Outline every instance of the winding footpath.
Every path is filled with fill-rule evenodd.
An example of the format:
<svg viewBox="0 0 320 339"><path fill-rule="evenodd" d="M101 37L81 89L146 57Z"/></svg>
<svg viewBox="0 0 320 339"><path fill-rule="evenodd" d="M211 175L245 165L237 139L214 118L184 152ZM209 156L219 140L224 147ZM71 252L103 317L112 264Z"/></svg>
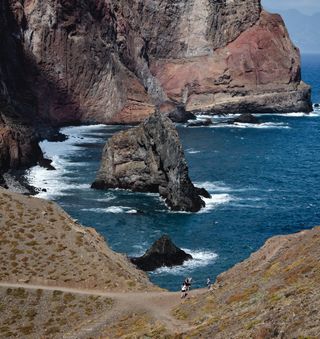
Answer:
<svg viewBox="0 0 320 339"><path fill-rule="evenodd" d="M180 297L180 292L107 292L96 290L91 290L54 286L36 285L20 283L12 283L0 282L0 287L9 288L40 289L48 291L59 291L67 293L72 293L86 295L102 296L112 299L114 303L111 311L85 323L80 324L78 328L69 333L64 334L63 339L84 338L92 337L99 334L107 324L110 324L112 320L129 313L145 312L153 317L165 325L167 329L173 333L182 333L191 329L190 325L186 322L177 319L172 316L171 310L183 302ZM190 297L201 294L206 293L207 289L195 289L190 292Z"/></svg>

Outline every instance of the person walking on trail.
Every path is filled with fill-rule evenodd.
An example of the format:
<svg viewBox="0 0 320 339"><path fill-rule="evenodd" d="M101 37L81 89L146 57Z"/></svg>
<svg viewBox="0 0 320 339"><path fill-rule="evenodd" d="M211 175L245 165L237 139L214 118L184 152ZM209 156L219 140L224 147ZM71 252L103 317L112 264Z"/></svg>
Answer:
<svg viewBox="0 0 320 339"><path fill-rule="evenodd" d="M188 289L185 283L183 283L181 290L181 299L186 298L188 294Z"/></svg>
<svg viewBox="0 0 320 339"><path fill-rule="evenodd" d="M211 288L211 281L209 277L207 279L207 283L206 284L209 291Z"/></svg>
<svg viewBox="0 0 320 339"><path fill-rule="evenodd" d="M184 282L184 283L186 286L188 291L189 291L191 286L192 280L192 278L190 277L188 278L186 278Z"/></svg>

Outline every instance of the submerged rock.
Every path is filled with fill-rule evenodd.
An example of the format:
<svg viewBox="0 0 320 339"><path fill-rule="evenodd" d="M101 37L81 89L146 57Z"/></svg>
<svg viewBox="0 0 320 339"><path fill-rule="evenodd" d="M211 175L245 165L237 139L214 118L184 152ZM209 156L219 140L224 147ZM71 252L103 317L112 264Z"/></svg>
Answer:
<svg viewBox="0 0 320 339"><path fill-rule="evenodd" d="M254 115L247 113L249 114L243 114L239 116L239 117L232 120L228 123L234 124L232 123L240 123L255 124L259 124L260 122Z"/></svg>
<svg viewBox="0 0 320 339"><path fill-rule="evenodd" d="M187 125L187 127L196 127L209 126L213 124L211 119L207 118L208 119L202 119L190 122Z"/></svg>
<svg viewBox="0 0 320 339"><path fill-rule="evenodd" d="M125 189L129 189L133 191L159 193L164 198L167 205L173 210L196 212L205 206L205 202L201 199L200 195L207 197L211 195L204 189L199 189L194 186L191 181L188 174L188 167L184 157L184 154L177 131L174 125L169 118L157 113L150 117L137 127L116 134L109 140L103 150L101 166L96 179L91 188L102 189L118 188Z"/></svg>
<svg viewBox="0 0 320 339"><path fill-rule="evenodd" d="M160 239L158 239L144 255L140 257L135 258L131 258L132 263L142 270L147 271L152 271L160 267L166 266L170 267L174 266L181 265L186 261L192 259L191 255L178 248L171 240L167 235L163 235Z"/></svg>

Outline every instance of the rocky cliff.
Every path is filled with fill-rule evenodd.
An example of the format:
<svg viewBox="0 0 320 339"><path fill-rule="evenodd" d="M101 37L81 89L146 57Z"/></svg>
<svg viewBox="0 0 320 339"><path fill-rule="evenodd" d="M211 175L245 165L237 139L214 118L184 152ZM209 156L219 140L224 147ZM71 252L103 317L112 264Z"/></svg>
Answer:
<svg viewBox="0 0 320 339"><path fill-rule="evenodd" d="M92 185L93 188L100 189L108 189L113 188L128 189L141 192L152 192L159 193L161 197L165 199L166 203L172 210L176 210L196 212L206 205L200 196L210 197L210 196L205 190L194 187L189 177L188 170L183 151L177 131L174 125L169 118L159 113L156 113L147 119L137 127L115 134L106 144L103 150L101 165L95 181Z"/></svg>
<svg viewBox="0 0 320 339"><path fill-rule="evenodd" d="M6 0L2 6L8 3L7 11L11 12L15 20L15 26L8 29L22 49L27 72L19 72L19 78L32 80L32 91L36 98L38 114L58 124L76 122L132 122L141 120L153 111L153 106L169 99L186 105L189 110L209 110L213 112L247 110L280 111L309 110L308 88L301 83L299 52L291 43L281 17L261 11L260 1L218 1L213 3L209 0L177 1L168 0L146 1L137 0L130 2L126 0L102 1L91 0L49 1L43 2L34 0L20 1Z"/></svg>
<svg viewBox="0 0 320 339"><path fill-rule="evenodd" d="M183 106L189 111L213 113L236 112L269 112L310 111L310 88L301 81L299 50L292 45L282 19L277 15L271 15L262 10L259 0L210 1L206 0L156 0L152 1L136 0L47 0L3 0L1 4L1 49L0 53L1 115L7 114L8 107L18 115L18 122L23 117L32 125L60 126L64 124L95 123L137 123L153 113L156 107L168 103L166 107Z"/></svg>
<svg viewBox="0 0 320 339"><path fill-rule="evenodd" d="M249 1L236 0L231 2L221 0L214 2L208 0L176 1L169 0L141 1L114 0L110 1L94 0L45 1L28 0L24 2L14 1L13 11L21 28L21 38L25 53L36 69L32 76L39 112L57 123L74 121L91 122L139 122L152 112L155 106L167 100L186 105L189 111L231 112L236 111L310 111L309 87L301 83L299 51L293 46L281 18L262 11L259 0Z"/></svg>
<svg viewBox="0 0 320 339"><path fill-rule="evenodd" d="M24 60L22 47L16 35L16 33L19 29L6 1L0 3L0 177L1 171L10 168L16 168L30 165L36 162L41 155L41 151L37 143L37 136L32 125L32 120L36 119L35 110L35 100L25 81L25 75Z"/></svg>

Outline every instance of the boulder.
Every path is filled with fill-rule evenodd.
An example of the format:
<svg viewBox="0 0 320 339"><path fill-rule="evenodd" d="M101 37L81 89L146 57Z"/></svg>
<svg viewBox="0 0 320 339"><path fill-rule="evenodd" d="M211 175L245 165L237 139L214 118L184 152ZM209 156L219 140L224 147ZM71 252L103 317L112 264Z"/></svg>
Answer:
<svg viewBox="0 0 320 339"><path fill-rule="evenodd" d="M42 157L39 161L38 163L39 165L40 166L47 169L48 170L56 170L54 166L52 165L52 161L53 160L49 159Z"/></svg>
<svg viewBox="0 0 320 339"><path fill-rule="evenodd" d="M171 120L167 116L157 113L147 119L137 127L115 134L107 143L103 150L101 166L95 181L92 185L92 188L99 189L108 189L112 188L129 189L133 191L159 193L171 210L196 212L205 206L205 202L201 199L200 195L206 197L210 194L203 189L200 190L193 185L189 177L187 164L177 131Z"/></svg>
<svg viewBox="0 0 320 339"><path fill-rule="evenodd" d="M165 102L159 107L159 111L162 113L167 114L172 121L176 123L186 123L190 120L195 120L196 116L190 112L187 112L184 105L176 105L170 102Z"/></svg>
<svg viewBox="0 0 320 339"><path fill-rule="evenodd" d="M229 123L233 124L234 123L242 123L253 124L257 124L261 123L259 121L254 115L250 114L243 114L238 117L230 121Z"/></svg>
<svg viewBox="0 0 320 339"><path fill-rule="evenodd" d="M140 269L146 271L152 271L160 267L166 266L169 267L181 265L186 261L192 259L191 255L178 248L171 240L168 235L164 235L154 243L146 252L143 256L130 259L132 263L136 265Z"/></svg>
<svg viewBox="0 0 320 339"><path fill-rule="evenodd" d="M209 126L213 124L211 119L207 118L208 119L201 119L194 121L188 123L187 126L188 127L196 127Z"/></svg>
<svg viewBox="0 0 320 339"><path fill-rule="evenodd" d="M320 105L317 103L315 103L314 106L315 108L319 108Z"/></svg>

